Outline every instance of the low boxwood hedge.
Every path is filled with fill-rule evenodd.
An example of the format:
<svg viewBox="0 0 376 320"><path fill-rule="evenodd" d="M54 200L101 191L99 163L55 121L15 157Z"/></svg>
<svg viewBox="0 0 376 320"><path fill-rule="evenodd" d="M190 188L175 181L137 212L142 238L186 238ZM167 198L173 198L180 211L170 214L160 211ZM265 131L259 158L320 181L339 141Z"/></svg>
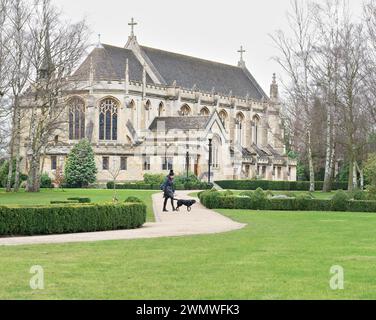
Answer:
<svg viewBox="0 0 376 320"><path fill-rule="evenodd" d="M306 181L278 181L256 180L224 180L222 181L216 181L217 185L224 189L241 190L255 190L261 187L263 190L286 191L310 191L310 182ZM344 182L337 182L332 184L332 190L345 190L348 188L348 184ZM316 190L322 190L324 182L316 182L315 185Z"/></svg>
<svg viewBox="0 0 376 320"><path fill-rule="evenodd" d="M77 201L79 203L91 203L91 199L90 198L78 197L74 197L66 199L69 201Z"/></svg>
<svg viewBox="0 0 376 320"><path fill-rule="evenodd" d="M140 228L146 221L146 206L142 203L124 203L122 204L82 204L58 206L13 207L0 207L0 236L33 235L39 235L90 232Z"/></svg>
<svg viewBox="0 0 376 320"><path fill-rule="evenodd" d="M327 211L362 212L376 212L376 201L363 201L349 200L348 198L344 198L342 193L338 193L339 195L334 197L333 200L311 199L307 197L303 197L280 199L267 198L265 193L262 197L262 191L256 192L247 196L236 196L232 195L226 196L224 193L216 191L207 191L199 193L200 202L209 209L237 209L250 210L303 211Z"/></svg>
<svg viewBox="0 0 376 320"><path fill-rule="evenodd" d="M121 190L160 190L160 183L159 185L155 185L142 183L127 183L125 184L116 184L116 189ZM185 184L176 184L175 186L175 190L206 190L212 188L208 184L204 182L200 183L193 183L189 182ZM112 182L108 182L107 185L107 189L113 190L114 188L114 183Z"/></svg>

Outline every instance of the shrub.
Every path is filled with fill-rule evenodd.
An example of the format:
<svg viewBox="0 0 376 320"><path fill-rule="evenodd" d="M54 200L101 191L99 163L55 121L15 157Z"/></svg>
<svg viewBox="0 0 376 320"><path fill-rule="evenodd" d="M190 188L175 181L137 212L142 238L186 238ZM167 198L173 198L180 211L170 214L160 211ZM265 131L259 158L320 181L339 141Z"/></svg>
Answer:
<svg viewBox="0 0 376 320"><path fill-rule="evenodd" d="M352 194L352 199L357 200L361 200L359 201L366 200L368 199L368 193L361 190L355 190Z"/></svg>
<svg viewBox="0 0 376 320"><path fill-rule="evenodd" d="M132 197L128 197L125 201L125 203L143 203L143 201L136 197L130 196Z"/></svg>
<svg viewBox="0 0 376 320"><path fill-rule="evenodd" d="M145 184L144 182L140 182L138 183L134 183L116 184L116 189L120 189L125 190L125 189L132 190L160 190L160 185L162 184L155 184L153 185L149 184ZM176 184L175 182L175 189L178 190L208 190L210 186L206 183L201 183L197 185L194 185L190 184L187 188L187 185L181 184ZM113 190L114 188L114 182L108 182L107 185L107 189Z"/></svg>
<svg viewBox="0 0 376 320"><path fill-rule="evenodd" d="M264 189L258 188L253 194L251 199L253 204L253 208L257 209L258 210L263 210L265 207L266 209L268 199L267 196L263 190Z"/></svg>
<svg viewBox="0 0 376 320"><path fill-rule="evenodd" d="M144 181L143 183L147 185L158 185L160 186L165 180L166 179L166 175L162 174L145 174L144 177Z"/></svg>
<svg viewBox="0 0 376 320"><path fill-rule="evenodd" d="M223 192L221 192L221 196L226 197L233 196L234 194L231 190L227 190Z"/></svg>
<svg viewBox="0 0 376 320"><path fill-rule="evenodd" d="M256 180L225 180L215 182L221 187L225 189L240 190L255 190L258 188L262 188L263 190L282 191L309 191L310 187L310 182L306 181L278 181ZM347 182L334 182L332 185L332 190L347 189ZM323 190L323 182L316 182L315 185L316 190Z"/></svg>
<svg viewBox="0 0 376 320"><path fill-rule="evenodd" d="M366 178L369 182L372 187L376 188L376 154L371 154L369 157L369 158L365 165L364 172Z"/></svg>
<svg viewBox="0 0 376 320"><path fill-rule="evenodd" d="M52 201L49 203L54 205L55 204L76 204L80 203L76 200L60 200L58 201Z"/></svg>
<svg viewBox="0 0 376 320"><path fill-rule="evenodd" d="M334 196L331 201L332 203L332 210L335 211L347 211L349 196L345 191L341 190L334 195Z"/></svg>
<svg viewBox="0 0 376 320"><path fill-rule="evenodd" d="M90 198L76 197L72 197L74 198L69 198L66 200L71 201L77 201L79 203L83 203L81 204L87 203L91 203L91 199Z"/></svg>
<svg viewBox="0 0 376 320"><path fill-rule="evenodd" d="M348 211L355 212L371 212L376 213L376 201L357 201L351 200L353 201L348 201Z"/></svg>
<svg viewBox="0 0 376 320"><path fill-rule="evenodd" d="M92 147L90 143L86 138L74 146L69 155L67 161L64 174L66 183L68 187L77 188L88 187L92 183L96 181L97 170L94 157L94 153Z"/></svg>
<svg viewBox="0 0 376 320"><path fill-rule="evenodd" d="M200 200L203 205L210 209L216 209L221 208L220 206L219 199L217 198L221 197L221 193L215 190L211 190L209 191L205 191L201 193L200 194Z"/></svg>
<svg viewBox="0 0 376 320"><path fill-rule="evenodd" d="M52 180L47 173L43 173L41 176L40 183L40 187L43 188L49 189L53 188L52 181Z"/></svg>
<svg viewBox="0 0 376 320"><path fill-rule="evenodd" d="M367 200L376 200L376 186L368 186L367 189Z"/></svg>
<svg viewBox="0 0 376 320"><path fill-rule="evenodd" d="M251 191L244 191L240 193L240 196L243 197L249 197L249 198L253 197L253 192Z"/></svg>
<svg viewBox="0 0 376 320"><path fill-rule="evenodd" d="M248 196L221 196L221 193L216 191L205 191L198 194L203 205L212 209L232 209L255 210L267 210L290 211L333 211L333 200L314 199L310 198L308 194L300 196L296 198L276 199L264 199L261 201L262 197L258 197L254 198L254 194L252 193ZM337 207L340 211L363 212L376 212L376 201L350 201L346 200L341 202L341 206ZM342 192L337 198L337 200L344 199Z"/></svg>
<svg viewBox="0 0 376 320"><path fill-rule="evenodd" d="M85 205L79 204L74 205L31 207L24 208L0 207L0 235L5 236L28 235L38 235L89 232L128 229L140 228L146 222L146 205L139 203L129 203L127 204L89 204Z"/></svg>
<svg viewBox="0 0 376 320"><path fill-rule="evenodd" d="M9 166L9 161L5 161L1 164L0 169L0 187L6 188L8 176ZM15 182L16 162L16 160L14 160L13 163L13 167L12 178L11 183L13 188ZM20 185L26 181L28 177L26 176L28 175L20 174Z"/></svg>

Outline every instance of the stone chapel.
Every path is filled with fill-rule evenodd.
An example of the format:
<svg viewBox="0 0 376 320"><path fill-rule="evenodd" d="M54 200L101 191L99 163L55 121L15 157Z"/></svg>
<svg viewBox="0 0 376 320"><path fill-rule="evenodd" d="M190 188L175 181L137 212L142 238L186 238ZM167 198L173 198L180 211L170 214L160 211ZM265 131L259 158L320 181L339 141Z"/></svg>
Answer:
<svg viewBox="0 0 376 320"><path fill-rule="evenodd" d="M189 171L206 181L209 173L209 140L212 144L211 169L211 181L227 179L258 179L296 181L296 162L287 157L284 142L284 134L280 114L281 107L275 74L273 77L269 97L263 90L247 68L243 56L243 47L239 52L241 56L238 65L229 65L139 45L133 29L136 24L132 18L132 31L125 48L99 43L69 79L74 84L68 93L64 124L59 128L46 149L43 170L53 178L57 168L63 169L66 158L74 145L80 140L86 138L90 141L94 149L98 171L98 184L112 181L112 171L120 171L117 180L121 182L140 181L146 173L166 173L172 168L178 175ZM25 147L26 159L28 155Z"/></svg>

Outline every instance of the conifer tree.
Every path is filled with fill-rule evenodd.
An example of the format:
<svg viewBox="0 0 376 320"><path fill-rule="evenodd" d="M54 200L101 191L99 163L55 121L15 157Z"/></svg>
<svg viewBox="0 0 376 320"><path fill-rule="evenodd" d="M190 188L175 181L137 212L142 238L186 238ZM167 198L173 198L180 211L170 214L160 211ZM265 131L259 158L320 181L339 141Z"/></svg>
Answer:
<svg viewBox="0 0 376 320"><path fill-rule="evenodd" d="M86 138L77 144L72 150L69 154L65 169L65 178L66 182L69 187L82 188L88 187L92 183L96 181L97 168L95 163L94 154L92 147L90 143Z"/></svg>

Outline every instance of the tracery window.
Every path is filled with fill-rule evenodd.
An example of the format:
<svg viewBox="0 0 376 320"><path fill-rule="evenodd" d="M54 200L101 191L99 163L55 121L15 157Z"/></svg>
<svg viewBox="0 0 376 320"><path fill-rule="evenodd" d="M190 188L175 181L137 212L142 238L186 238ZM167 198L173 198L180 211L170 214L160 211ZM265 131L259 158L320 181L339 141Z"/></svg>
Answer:
<svg viewBox="0 0 376 320"><path fill-rule="evenodd" d="M190 116L191 112L191 110L189 106L188 105L184 105L181 109L181 112L180 112L182 116Z"/></svg>
<svg viewBox="0 0 376 320"><path fill-rule="evenodd" d="M257 145L258 145L260 141L259 140L260 122L260 118L257 116L256 115L253 119L253 125L254 123L253 130L253 142Z"/></svg>
<svg viewBox="0 0 376 320"><path fill-rule="evenodd" d="M217 169L220 167L221 153L221 145L222 145L221 141L218 137L214 137L213 141L212 158L213 167Z"/></svg>
<svg viewBox="0 0 376 320"><path fill-rule="evenodd" d="M241 113L239 113L236 118L237 137L237 140L238 144L242 146L243 144L244 126L244 120L245 118L243 114Z"/></svg>
<svg viewBox="0 0 376 320"><path fill-rule="evenodd" d="M201 109L200 114L202 116L209 116L210 114L210 113L209 109L205 107L206 108Z"/></svg>
<svg viewBox="0 0 376 320"><path fill-rule="evenodd" d="M68 106L69 118L69 140L80 140L85 138L85 104L82 98L75 97L69 100Z"/></svg>
<svg viewBox="0 0 376 320"><path fill-rule="evenodd" d="M227 124L228 115L226 111L224 110L222 110L219 114L219 116L224 127L226 128Z"/></svg>
<svg viewBox="0 0 376 320"><path fill-rule="evenodd" d="M117 141L118 115L118 104L113 98L108 98L103 100L100 104L99 125L99 140L112 140Z"/></svg>

